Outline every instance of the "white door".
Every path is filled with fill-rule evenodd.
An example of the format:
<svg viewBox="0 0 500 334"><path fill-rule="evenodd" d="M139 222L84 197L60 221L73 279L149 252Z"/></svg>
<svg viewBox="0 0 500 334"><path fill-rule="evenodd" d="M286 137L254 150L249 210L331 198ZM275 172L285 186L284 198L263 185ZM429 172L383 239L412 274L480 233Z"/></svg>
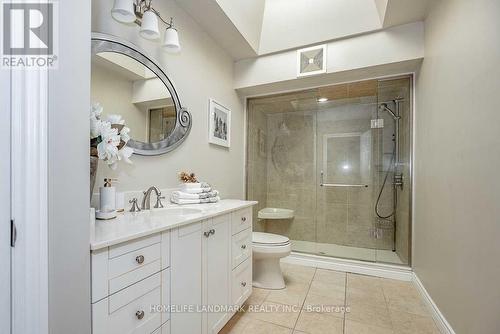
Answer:
<svg viewBox="0 0 500 334"><path fill-rule="evenodd" d="M0 333L11 333L11 287L10 289L11 275L10 271L11 263L11 256L10 252L11 244L11 193L10 188L11 181L10 166L11 162L10 155L11 143L10 98L10 71L4 69L0 71L0 98L1 104L0 109L0 158L0 260L2 264L2 270L0 270Z"/></svg>
<svg viewBox="0 0 500 334"><path fill-rule="evenodd" d="M204 303L208 308L207 311L215 311L205 313L206 320L205 323L207 328L206 333L218 333L225 323L229 316L229 311L222 309L219 310L210 308L224 307L230 304L230 283L231 263L230 254L231 250L230 215L224 215L204 222L204 243L203 247L204 265L203 271Z"/></svg>
<svg viewBox="0 0 500 334"><path fill-rule="evenodd" d="M181 227L173 230L171 236L171 304L177 308L202 306L202 230L201 232L202 222ZM177 309L171 311L171 334L202 334L202 313L197 310L188 310Z"/></svg>

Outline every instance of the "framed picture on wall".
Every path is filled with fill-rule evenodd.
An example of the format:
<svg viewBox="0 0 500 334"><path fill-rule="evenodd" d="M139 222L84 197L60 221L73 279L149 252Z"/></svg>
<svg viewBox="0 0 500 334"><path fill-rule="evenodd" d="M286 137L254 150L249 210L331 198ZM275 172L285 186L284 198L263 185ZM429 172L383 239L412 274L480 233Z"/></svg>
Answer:
<svg viewBox="0 0 500 334"><path fill-rule="evenodd" d="M209 143L226 147L230 147L230 138L231 116L231 111L213 99L209 99Z"/></svg>

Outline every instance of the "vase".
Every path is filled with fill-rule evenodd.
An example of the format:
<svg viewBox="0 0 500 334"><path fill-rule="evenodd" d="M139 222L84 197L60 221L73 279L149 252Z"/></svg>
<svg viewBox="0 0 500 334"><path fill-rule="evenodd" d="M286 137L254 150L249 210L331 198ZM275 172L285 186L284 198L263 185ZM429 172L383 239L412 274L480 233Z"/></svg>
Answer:
<svg viewBox="0 0 500 334"><path fill-rule="evenodd" d="M92 200L92 196L94 187L95 186L96 178L97 171L99 158L95 156L90 156L90 200Z"/></svg>

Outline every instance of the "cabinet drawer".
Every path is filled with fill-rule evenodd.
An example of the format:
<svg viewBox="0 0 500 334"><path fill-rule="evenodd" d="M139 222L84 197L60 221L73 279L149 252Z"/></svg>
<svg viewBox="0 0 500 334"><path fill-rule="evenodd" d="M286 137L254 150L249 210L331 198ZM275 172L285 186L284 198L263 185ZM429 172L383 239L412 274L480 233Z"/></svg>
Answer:
<svg viewBox="0 0 500 334"><path fill-rule="evenodd" d="M232 271L232 287L231 296L233 305L237 305L241 306L246 300L250 295L252 291L252 265L251 258L250 257Z"/></svg>
<svg viewBox="0 0 500 334"><path fill-rule="evenodd" d="M161 246L159 242L155 244L139 249L133 251L111 259L109 261L109 266L108 277L111 279L140 268L159 260L161 256Z"/></svg>
<svg viewBox="0 0 500 334"><path fill-rule="evenodd" d="M233 235L238 233L246 229L251 228L252 224L252 209L250 208L245 208L247 209L240 210L232 213L232 233Z"/></svg>
<svg viewBox="0 0 500 334"><path fill-rule="evenodd" d="M151 245L156 244L161 242L161 234L155 234L155 235L139 238L132 241L126 242L116 245L109 247L109 258L111 259L125 254L131 252L144 248Z"/></svg>
<svg viewBox="0 0 500 334"><path fill-rule="evenodd" d="M167 231L162 233L142 238L107 248L92 252L91 258L92 268L92 304L166 268L170 267L170 232Z"/></svg>
<svg viewBox="0 0 500 334"><path fill-rule="evenodd" d="M108 334L121 333L150 334L161 326L162 322L162 313L151 312L151 305L162 305L162 300L161 272L154 275L108 298L102 300L92 305L92 320L93 334Z"/></svg>
<svg viewBox="0 0 500 334"><path fill-rule="evenodd" d="M250 257L252 250L252 229L246 229L232 236L232 268L235 268L245 260Z"/></svg>

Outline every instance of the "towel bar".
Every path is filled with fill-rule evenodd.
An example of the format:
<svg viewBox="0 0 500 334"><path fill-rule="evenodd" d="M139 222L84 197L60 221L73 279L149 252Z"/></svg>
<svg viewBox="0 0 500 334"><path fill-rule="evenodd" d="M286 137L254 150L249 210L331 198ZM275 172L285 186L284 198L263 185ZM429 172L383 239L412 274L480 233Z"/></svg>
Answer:
<svg viewBox="0 0 500 334"><path fill-rule="evenodd" d="M325 184L321 183L320 186L325 187L368 187L368 185L366 184L331 184L327 183Z"/></svg>
<svg viewBox="0 0 500 334"><path fill-rule="evenodd" d="M328 183L323 183L324 176L324 172L322 170L320 173L321 178L320 181L320 186L323 187L362 187L366 188L369 186L366 184L346 184Z"/></svg>

